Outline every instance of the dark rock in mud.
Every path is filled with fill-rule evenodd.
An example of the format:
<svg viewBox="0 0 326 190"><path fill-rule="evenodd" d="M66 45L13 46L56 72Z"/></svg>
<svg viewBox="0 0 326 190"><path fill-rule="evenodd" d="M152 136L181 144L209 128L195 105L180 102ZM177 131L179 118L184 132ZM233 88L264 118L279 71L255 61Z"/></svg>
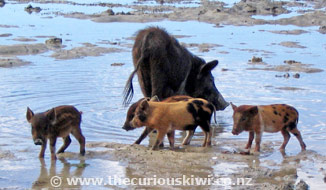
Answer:
<svg viewBox="0 0 326 190"><path fill-rule="evenodd" d="M286 60L283 62L290 65L295 64L301 64L303 63L293 60Z"/></svg>
<svg viewBox="0 0 326 190"><path fill-rule="evenodd" d="M280 77L288 78L291 76L289 75L291 74L287 73L283 75L275 75L275 77L282 78Z"/></svg>
<svg viewBox="0 0 326 190"><path fill-rule="evenodd" d="M8 37L13 35L9 33L3 33L5 34L0 34L0 37Z"/></svg>
<svg viewBox="0 0 326 190"><path fill-rule="evenodd" d="M52 38L45 41L46 46L47 45L57 47L61 47L62 43L62 39L60 38Z"/></svg>
<svg viewBox="0 0 326 190"><path fill-rule="evenodd" d="M0 0L0 7L4 7L5 5L5 1L4 0Z"/></svg>
<svg viewBox="0 0 326 190"><path fill-rule="evenodd" d="M30 14L33 12L39 13L39 11L40 13L42 9L39 7L33 7L32 5L28 5L27 8L26 6L24 10Z"/></svg>
<svg viewBox="0 0 326 190"><path fill-rule="evenodd" d="M326 34L326 26L321 26L318 31L323 34Z"/></svg>
<svg viewBox="0 0 326 190"><path fill-rule="evenodd" d="M262 57L257 57L253 56L251 60L248 60L248 64L255 65L266 65L266 63L264 63Z"/></svg>
<svg viewBox="0 0 326 190"><path fill-rule="evenodd" d="M108 15L112 16L110 15L115 15L114 11L111 9L109 9L106 11L108 14Z"/></svg>
<svg viewBox="0 0 326 190"><path fill-rule="evenodd" d="M253 56L251 60L252 63L262 62L263 61L261 57L257 57Z"/></svg>
<svg viewBox="0 0 326 190"><path fill-rule="evenodd" d="M301 180L300 181L297 185L296 183L296 188L294 189L299 190L308 190L309 188L309 186L305 181Z"/></svg>
<svg viewBox="0 0 326 190"><path fill-rule="evenodd" d="M125 65L125 63L112 63L111 66L121 66Z"/></svg>
<svg viewBox="0 0 326 190"><path fill-rule="evenodd" d="M293 78L300 78L300 74L298 73L297 73L293 75Z"/></svg>

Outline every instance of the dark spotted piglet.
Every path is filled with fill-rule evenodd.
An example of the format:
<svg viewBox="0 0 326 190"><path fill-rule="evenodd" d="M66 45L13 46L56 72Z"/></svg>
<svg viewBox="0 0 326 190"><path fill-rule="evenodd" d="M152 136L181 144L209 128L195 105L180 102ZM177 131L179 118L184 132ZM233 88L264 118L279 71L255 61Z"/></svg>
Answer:
<svg viewBox="0 0 326 190"><path fill-rule="evenodd" d="M255 151L258 152L260 151L260 145L263 132L270 132L272 133L281 131L284 138L284 141L279 150L284 150L290 138L289 132L295 135L299 142L301 146L302 151L306 150L306 146L302 139L300 132L297 128L298 120L298 113L296 109L288 105L284 104L278 104L258 106L248 105L244 105L237 107L231 103L232 107L234 111L233 116L233 121L234 121L232 133L236 135L240 134L243 131L249 131L249 139L247 144L245 148L250 150L254 136L256 135L255 139L256 143Z"/></svg>
<svg viewBox="0 0 326 190"><path fill-rule="evenodd" d="M211 137L210 122L212 114L215 110L213 105L207 101L203 99L197 98L172 103L160 102L154 102L146 100L142 100L137 107L133 118L130 122L130 126L134 128L145 126L157 130L157 137L154 145L153 146L153 150L157 149L160 144L161 144L164 137L167 133L171 149L175 148L174 147L174 138L175 130L193 130L199 125L204 132L205 136L203 146L211 146Z"/></svg>
<svg viewBox="0 0 326 190"><path fill-rule="evenodd" d="M69 145L71 141L69 134L71 133L78 141L80 145L80 154L83 155L85 154L85 138L82 134L80 126L81 122L81 116L82 112L80 112L73 106L66 105L64 106L59 106L45 112L34 114L30 108L27 108L26 118L29 123L31 123L31 128L33 140L35 145L41 145L42 147L39 156L40 158L44 158L44 154L46 147L48 138L50 142L51 159L53 160L56 159L55 148L56 141L58 137L62 137L64 141L63 146L59 149L57 153L63 153Z"/></svg>

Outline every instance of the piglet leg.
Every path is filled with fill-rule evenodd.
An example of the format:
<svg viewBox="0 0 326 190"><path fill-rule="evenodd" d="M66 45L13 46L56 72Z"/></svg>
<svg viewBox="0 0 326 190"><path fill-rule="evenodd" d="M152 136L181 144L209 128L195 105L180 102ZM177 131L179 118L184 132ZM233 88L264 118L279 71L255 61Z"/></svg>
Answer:
<svg viewBox="0 0 326 190"><path fill-rule="evenodd" d="M255 152L260 152L260 145L262 136L262 132L256 132L256 136L255 141L256 143Z"/></svg>
<svg viewBox="0 0 326 190"><path fill-rule="evenodd" d="M249 133L249 137L247 145L246 145L245 149L249 149L250 152L250 148L251 148L254 137L254 132L252 131L250 132Z"/></svg>
<svg viewBox="0 0 326 190"><path fill-rule="evenodd" d="M55 146L56 144L56 137L51 137L50 140L50 146L51 158L52 160L56 160Z"/></svg>
<svg viewBox="0 0 326 190"><path fill-rule="evenodd" d="M174 148L175 138L174 140L175 136L175 131L172 131L168 133L167 134L170 145L170 149L173 150Z"/></svg>
<svg viewBox="0 0 326 190"><path fill-rule="evenodd" d="M187 135L186 136L182 143L182 145L189 145L192 138L194 134L194 130L190 130L186 131Z"/></svg>
<svg viewBox="0 0 326 190"><path fill-rule="evenodd" d="M41 148L41 150L39 156L39 158L44 158L45 151L47 144L47 138L42 145Z"/></svg>
<svg viewBox="0 0 326 190"><path fill-rule="evenodd" d="M155 142L152 148L152 150L156 150L160 147L159 146L162 142L166 133L167 132L162 131L158 131L157 133L157 137Z"/></svg>

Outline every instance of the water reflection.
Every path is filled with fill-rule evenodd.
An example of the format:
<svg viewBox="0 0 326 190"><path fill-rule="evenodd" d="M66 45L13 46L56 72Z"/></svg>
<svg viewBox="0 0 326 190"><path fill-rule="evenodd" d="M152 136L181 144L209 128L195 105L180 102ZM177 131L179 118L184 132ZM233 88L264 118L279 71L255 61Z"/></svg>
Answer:
<svg viewBox="0 0 326 190"><path fill-rule="evenodd" d="M85 170L86 166L85 160L79 160L79 164L72 164L62 157L61 157L56 161L51 161L51 163L49 167L47 167L44 159L42 158L39 159L40 163L40 173L38 178L33 182L32 189L38 189L51 188L56 186L57 185L61 188L80 188L80 184L78 185L68 185L66 178L78 177L82 177ZM63 166L61 170L57 172L57 162L61 162L62 166ZM55 177L53 176L57 176L58 181L54 181ZM61 184L59 184L61 178Z"/></svg>

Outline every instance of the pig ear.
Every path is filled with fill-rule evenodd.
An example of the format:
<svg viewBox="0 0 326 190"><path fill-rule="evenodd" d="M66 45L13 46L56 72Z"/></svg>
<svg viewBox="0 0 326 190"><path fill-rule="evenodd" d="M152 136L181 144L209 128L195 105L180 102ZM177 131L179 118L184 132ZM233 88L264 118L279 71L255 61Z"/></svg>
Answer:
<svg viewBox="0 0 326 190"><path fill-rule="evenodd" d="M30 123L32 118L34 115L33 111L28 107L27 106L26 118L29 123Z"/></svg>
<svg viewBox="0 0 326 190"><path fill-rule="evenodd" d="M198 75L203 76L204 76L210 73L212 69L213 70L218 64L218 61L216 60L209 62L201 66L200 70L200 74Z"/></svg>
<svg viewBox="0 0 326 190"><path fill-rule="evenodd" d="M150 100L150 101L155 102L159 102L160 101L157 95L153 96Z"/></svg>
<svg viewBox="0 0 326 190"><path fill-rule="evenodd" d="M258 112L258 107L256 106L254 106L250 108L249 107L248 112L252 115L256 115Z"/></svg>
<svg viewBox="0 0 326 190"><path fill-rule="evenodd" d="M49 121L50 121L52 125L54 125L56 121L56 112L54 108L53 108L47 113L47 117Z"/></svg>
<svg viewBox="0 0 326 190"><path fill-rule="evenodd" d="M230 103L231 105L233 110L235 111L237 108L236 104L235 106L231 101Z"/></svg>
<svg viewBox="0 0 326 190"><path fill-rule="evenodd" d="M149 106L148 102L146 99L144 100L140 103L140 109L143 111L145 111Z"/></svg>

